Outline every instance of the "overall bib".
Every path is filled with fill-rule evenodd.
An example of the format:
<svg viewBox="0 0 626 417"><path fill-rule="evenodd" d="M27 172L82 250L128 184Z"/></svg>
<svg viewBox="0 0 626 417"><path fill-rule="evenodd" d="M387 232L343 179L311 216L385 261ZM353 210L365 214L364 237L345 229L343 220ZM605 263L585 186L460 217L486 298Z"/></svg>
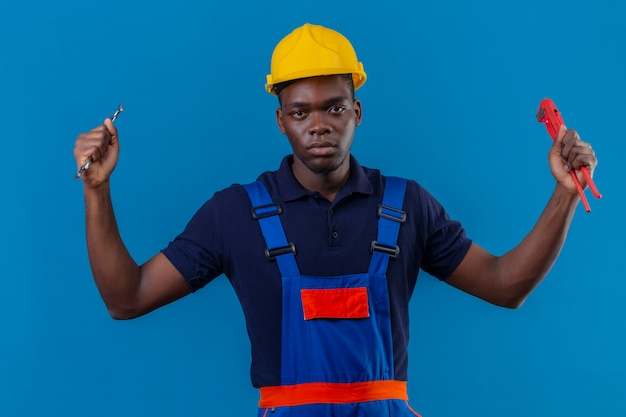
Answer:
<svg viewBox="0 0 626 417"><path fill-rule="evenodd" d="M398 255L397 239L400 226L407 218L402 209L407 180L388 176L382 202L379 206L378 237L370 244L372 255L368 273L326 277L301 275L295 257L295 246L288 241L279 218L282 208L280 204L273 201L260 181L243 186L251 199L253 217L258 220L267 247L265 253L268 260L277 262L282 278L281 386L260 387L259 417L377 416L420 416L409 407L405 381L394 380L394 369L389 300L386 275L389 259Z"/></svg>

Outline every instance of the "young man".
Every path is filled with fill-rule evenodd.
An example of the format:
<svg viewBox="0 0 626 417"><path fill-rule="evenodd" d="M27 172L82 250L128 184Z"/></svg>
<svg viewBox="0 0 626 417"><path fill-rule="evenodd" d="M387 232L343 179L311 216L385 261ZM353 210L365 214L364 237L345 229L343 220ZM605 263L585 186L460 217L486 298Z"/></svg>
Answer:
<svg viewBox="0 0 626 417"><path fill-rule="evenodd" d="M554 192L537 224L518 246L502 256L494 256L467 238L460 224L450 219L441 205L416 182L383 176L379 171L362 167L349 152L362 115L361 103L353 94L365 81L366 75L349 41L336 31L307 24L283 38L274 51L266 90L280 98L276 116L279 129L288 138L294 154L285 157L278 171L263 173L254 184L232 186L218 193L201 207L184 230L170 245L143 265L137 265L124 246L117 227L110 198L109 179L118 159L118 134L110 120L77 138L74 154L79 167L91 156L94 162L83 174L87 224L87 242L94 278L112 317L120 320L137 317L199 289L221 274L228 276L242 304L252 347L252 383L262 391L258 414L313 416L405 416L417 414L408 406L407 389L408 304L420 268L459 289L497 305L516 309L547 273L561 249L579 197L569 172L585 166L592 172L598 162L591 148L572 130L561 130L549 154L550 167L556 182Z"/></svg>

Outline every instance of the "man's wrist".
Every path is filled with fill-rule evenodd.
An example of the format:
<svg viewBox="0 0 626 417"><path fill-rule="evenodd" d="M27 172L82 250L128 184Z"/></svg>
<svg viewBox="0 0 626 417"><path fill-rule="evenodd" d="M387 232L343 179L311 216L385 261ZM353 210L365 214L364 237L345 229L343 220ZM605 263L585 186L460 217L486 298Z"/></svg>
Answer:
<svg viewBox="0 0 626 417"><path fill-rule="evenodd" d="M561 201L572 204L578 203L580 199L577 190L571 190L563 184L559 182L557 182L553 193L555 198L557 198Z"/></svg>
<svg viewBox="0 0 626 417"><path fill-rule="evenodd" d="M83 188L85 196L86 197L94 196L93 197L105 195L110 195L110 182L108 179L98 184L94 185L87 182L83 182Z"/></svg>

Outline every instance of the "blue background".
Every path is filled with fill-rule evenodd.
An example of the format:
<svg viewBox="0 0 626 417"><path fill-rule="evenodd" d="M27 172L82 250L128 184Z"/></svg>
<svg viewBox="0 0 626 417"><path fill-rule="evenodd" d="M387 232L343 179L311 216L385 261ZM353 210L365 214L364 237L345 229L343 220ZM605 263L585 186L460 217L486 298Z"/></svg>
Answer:
<svg viewBox="0 0 626 417"><path fill-rule="evenodd" d="M369 80L357 93L364 105L364 119L352 150L362 164L418 180L436 196L479 244L498 255L510 250L529 231L550 196L554 183L547 164L550 136L534 117L541 98L553 97L567 123L593 144L600 162L594 179L605 197L599 202L588 193L593 212L587 215L579 205L566 245L553 270L519 311L496 308L421 274L411 306L410 395L413 407L426 416L626 416L626 283L623 265L625 228L623 178L626 53L626 3L619 1L423 1L274 3L243 1L24 1L4 3L0 15L0 89L2 217L0 316L0 416L255 416L258 393L248 383L249 351L242 314L231 287L223 277L200 292L131 322L110 320L91 278L84 240L84 212L81 183L71 180L76 167L71 152L76 135L97 125L121 103L127 108L118 121L122 155L112 181L114 202L123 239L138 262L144 262L174 238L205 199L230 183L251 181L262 171L275 169L290 147L275 125L276 100L262 89L274 45L287 33L306 22L322 24L344 33L353 42Z"/></svg>

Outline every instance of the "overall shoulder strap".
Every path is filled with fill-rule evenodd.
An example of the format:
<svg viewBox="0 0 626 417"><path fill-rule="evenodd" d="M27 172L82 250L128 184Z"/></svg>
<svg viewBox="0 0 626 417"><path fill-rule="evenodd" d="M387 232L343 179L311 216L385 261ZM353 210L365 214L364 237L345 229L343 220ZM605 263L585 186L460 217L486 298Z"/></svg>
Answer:
<svg viewBox="0 0 626 417"><path fill-rule="evenodd" d="M372 256L369 269L369 273L385 273L390 257L396 258L399 255L400 249L397 243L400 225L406 221L406 213L402 210L406 188L407 180L403 178L395 177L386 177L386 183L382 201L378 208L378 231L377 240L371 242L371 246Z"/></svg>
<svg viewBox="0 0 626 417"><path fill-rule="evenodd" d="M282 276L292 276L299 275L299 270L295 258L295 245L287 240L282 224L279 217L283 210L281 204L272 200L266 188L260 180L252 183L243 185L250 199L252 205L251 214L254 219L258 220L259 225L266 244L265 255L269 261L276 261L280 270Z"/></svg>

